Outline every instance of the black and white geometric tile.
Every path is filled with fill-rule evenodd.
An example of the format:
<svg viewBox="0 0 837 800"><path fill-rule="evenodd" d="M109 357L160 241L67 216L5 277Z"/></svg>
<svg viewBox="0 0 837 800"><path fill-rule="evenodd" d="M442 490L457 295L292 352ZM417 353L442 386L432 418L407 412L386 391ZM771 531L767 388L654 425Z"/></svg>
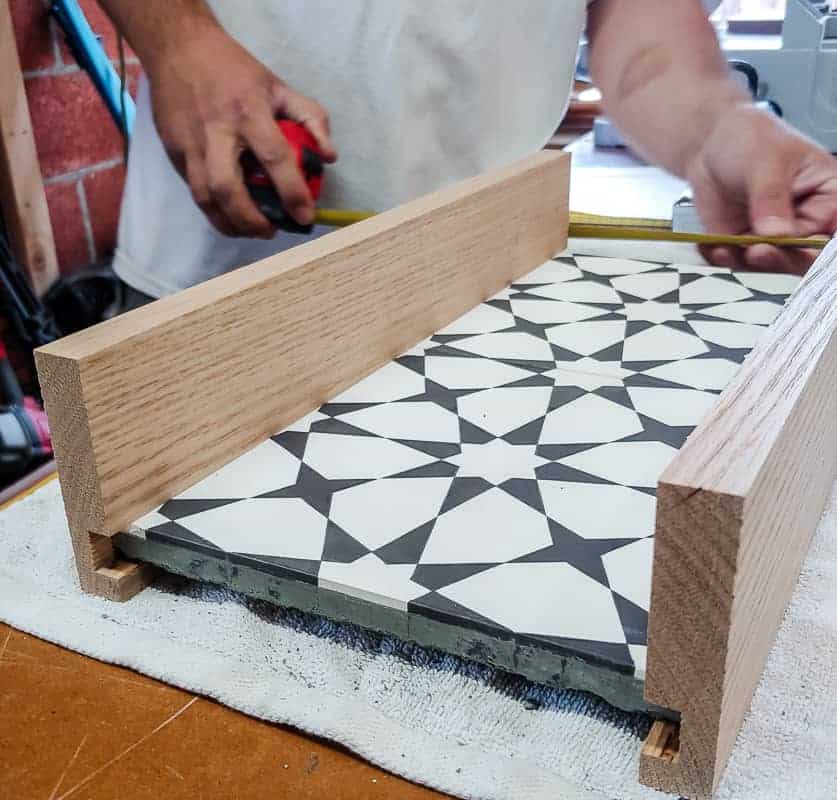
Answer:
<svg viewBox="0 0 837 800"><path fill-rule="evenodd" d="M397 610L482 628L527 644L564 652L641 678L644 672L657 477L718 396L798 281L785 275L732 273L726 269L566 255L550 261L319 409L136 522L143 535L193 550L225 553L233 561Z"/></svg>

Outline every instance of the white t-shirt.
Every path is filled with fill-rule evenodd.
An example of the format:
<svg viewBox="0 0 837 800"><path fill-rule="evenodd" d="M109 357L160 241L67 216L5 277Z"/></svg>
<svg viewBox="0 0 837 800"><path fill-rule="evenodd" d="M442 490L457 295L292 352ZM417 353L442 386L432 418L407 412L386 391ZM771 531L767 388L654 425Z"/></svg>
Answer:
<svg viewBox="0 0 837 800"><path fill-rule="evenodd" d="M587 0L303 0L211 0L211 6L226 30L293 88L317 99L329 112L339 161L327 168L322 206L382 210L464 178L517 159L542 147L560 122L569 99L578 41L585 19ZM272 241L226 238L215 231L193 203L187 186L171 166L153 126L147 84L141 83L114 265L117 273L131 286L154 297L173 292L302 242L303 237L280 233Z"/></svg>

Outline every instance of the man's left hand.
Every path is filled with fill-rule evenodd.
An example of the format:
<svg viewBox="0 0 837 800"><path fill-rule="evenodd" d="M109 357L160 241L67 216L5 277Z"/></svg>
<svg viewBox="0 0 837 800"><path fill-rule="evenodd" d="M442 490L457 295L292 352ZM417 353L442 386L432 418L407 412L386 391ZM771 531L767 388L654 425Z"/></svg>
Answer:
<svg viewBox="0 0 837 800"><path fill-rule="evenodd" d="M769 113L741 103L732 107L721 116L703 145L687 168L685 176L692 185L696 207L708 232L736 234L753 232L758 235L807 237L819 234L833 235L837 229L837 159ZM818 254L815 249L790 249L761 244L742 250L720 246L703 248L702 252L709 261L721 266L735 266L803 274Z"/></svg>

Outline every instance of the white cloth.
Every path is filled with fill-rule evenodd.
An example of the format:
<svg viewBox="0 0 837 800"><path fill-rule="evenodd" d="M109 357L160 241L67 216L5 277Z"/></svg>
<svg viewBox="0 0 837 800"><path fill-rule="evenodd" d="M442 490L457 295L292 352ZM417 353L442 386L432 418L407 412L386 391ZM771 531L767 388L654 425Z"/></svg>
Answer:
<svg viewBox="0 0 837 800"><path fill-rule="evenodd" d="M340 161L329 167L321 205L382 210L450 183L519 158L542 147L559 124L568 102L579 36L585 20L586 0L519 0L513 3L464 0L214 0L210 3L224 27L266 65L296 89L317 99L328 109ZM187 187L169 163L153 125L147 84L141 83L114 266L118 274L133 287L154 296L170 293L300 242L301 237L282 234L270 242L230 239L217 234L193 204Z"/></svg>
<svg viewBox="0 0 837 800"><path fill-rule="evenodd" d="M261 605L253 609L209 587L192 597L151 587L124 605L82 595L79 590L57 480L0 514L0 619L16 628L105 661L121 664L264 719L284 723L343 744L383 768L460 797L499 800L664 800L669 797L637 785L639 741L617 711L596 711L593 699L577 712L544 704L536 710L520 701L528 691L494 673L482 680L315 635L316 630L275 621ZM715 800L833 800L837 795L837 671L837 492L820 525L793 599Z"/></svg>

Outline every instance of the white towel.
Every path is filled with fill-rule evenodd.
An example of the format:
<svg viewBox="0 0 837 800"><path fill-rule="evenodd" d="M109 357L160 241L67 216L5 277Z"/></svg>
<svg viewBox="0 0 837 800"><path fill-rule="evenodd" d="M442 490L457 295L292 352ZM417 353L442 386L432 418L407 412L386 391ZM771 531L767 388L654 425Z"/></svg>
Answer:
<svg viewBox="0 0 837 800"><path fill-rule="evenodd" d="M578 800L646 800L667 797L637 784L638 753L646 723L636 715L626 715L580 693L562 692L353 629L249 601L219 589L169 577L124 605L85 596L78 589L57 481L0 514L0 620L27 632L102 660L121 664L264 719L284 723L343 744L382 768L463 798ZM837 797L837 678L837 492L822 521L780 633L717 796L717 800L831 800Z"/></svg>

